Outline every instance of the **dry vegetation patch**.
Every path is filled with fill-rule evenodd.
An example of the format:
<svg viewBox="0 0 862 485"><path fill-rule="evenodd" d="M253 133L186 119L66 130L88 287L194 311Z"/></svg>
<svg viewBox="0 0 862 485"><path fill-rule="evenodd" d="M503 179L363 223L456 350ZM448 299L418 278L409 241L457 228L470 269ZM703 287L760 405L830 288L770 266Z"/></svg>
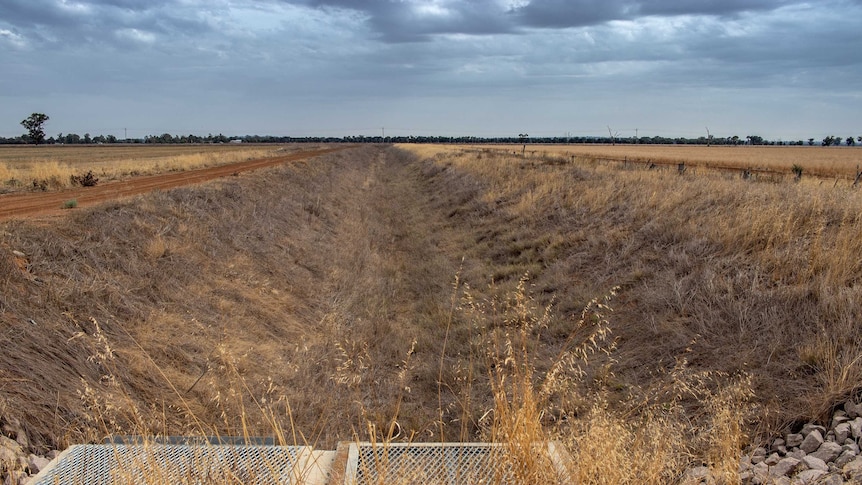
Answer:
<svg viewBox="0 0 862 485"><path fill-rule="evenodd" d="M265 402L305 434L300 438L325 447L351 437L368 422L385 431L399 406L393 398L412 386L400 404L405 428L436 433L438 413L427 406L429 390L436 391L436 345L442 332L438 319L449 305L450 283L458 267L440 263L428 245L434 238L422 221L421 200L410 198L413 179L401 179L398 157L383 157L377 148L370 147L200 186L155 193L74 214L51 225L12 221L3 225L1 262L13 270L3 272L0 312L3 346L16 349L0 356L2 395L39 444L79 441L107 432L238 434L272 434L272 424L254 402ZM421 364L404 369L414 339L423 343ZM13 250L27 256L12 260Z"/></svg>
<svg viewBox="0 0 862 485"><path fill-rule="evenodd" d="M737 480L737 452L757 436L821 415L838 401L857 392L862 376L857 335L861 197L855 190L808 183L765 184L717 175L680 176L669 172L621 169L599 164L565 164L473 150L363 146L282 167L198 186L156 193L80 212L46 225L20 221L0 225L0 344L10 351L0 354L0 411L22 419L35 442L45 446L101 437L104 433L274 435L282 442L331 447L339 440L403 441L496 440L523 452L537 439L561 439L576 457L571 472L583 483L673 483L687 466L705 464L729 484ZM517 472L532 483L555 483L542 473L544 457L528 455L517 462L537 465Z"/></svg>
<svg viewBox="0 0 862 485"><path fill-rule="evenodd" d="M811 183L761 184L718 175L680 176L673 172L625 170L610 166L548 163L509 155L456 150L436 155L436 166L471 174L485 185L481 198L496 207L497 220L519 221L515 224L478 225L487 235L476 239L478 251L485 246L497 256L490 276L510 276L528 270L542 294L554 295L559 301L580 300L579 295L598 294L613 285L622 285L614 327L620 340L618 377L621 388L651 377L657 368L667 368L683 353L700 368L728 373L751 372L762 404L773 403L762 411L771 425L819 415L841 398L856 392L862 368L856 358L861 354L854 322L858 320L858 285L862 267L853 255L859 252L862 196L856 189ZM505 273L499 270L507 265L515 266Z"/></svg>

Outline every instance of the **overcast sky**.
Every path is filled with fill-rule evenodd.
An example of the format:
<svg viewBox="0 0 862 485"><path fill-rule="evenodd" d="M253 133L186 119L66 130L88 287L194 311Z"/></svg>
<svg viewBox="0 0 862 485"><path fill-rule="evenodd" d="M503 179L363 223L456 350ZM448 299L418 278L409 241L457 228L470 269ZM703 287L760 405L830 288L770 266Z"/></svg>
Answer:
<svg viewBox="0 0 862 485"><path fill-rule="evenodd" d="M0 0L0 136L18 136L25 131L18 123L34 111L48 114L47 135L72 132L136 137L167 132L174 134L373 135L441 135L512 136L606 135L609 127L621 136L702 136L708 128L714 136L755 135L784 140L862 135L862 0L61 0Z"/></svg>

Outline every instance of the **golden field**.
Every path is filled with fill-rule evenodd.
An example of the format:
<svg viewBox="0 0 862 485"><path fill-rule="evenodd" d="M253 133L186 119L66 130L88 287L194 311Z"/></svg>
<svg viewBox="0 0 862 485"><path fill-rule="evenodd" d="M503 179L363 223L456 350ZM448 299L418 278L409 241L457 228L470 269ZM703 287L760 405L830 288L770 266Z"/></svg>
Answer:
<svg viewBox="0 0 862 485"><path fill-rule="evenodd" d="M90 171L103 182L136 176L209 167L246 160L280 155L299 148L295 147L266 145L146 145L136 144L132 145L84 145L0 146L0 193L28 189L40 184L42 188L58 189L70 186L70 177L83 175Z"/></svg>
<svg viewBox="0 0 862 485"><path fill-rule="evenodd" d="M684 145L544 145L527 143L525 151L523 145L471 145L462 147L505 151L510 153L521 154L523 149L529 156L553 155L569 158L573 155L587 159L627 159L634 162L650 162L660 165L684 162L687 166L776 172L789 174L794 164L802 167L805 174L827 177L854 178L862 163L862 147L779 146L720 146Z"/></svg>

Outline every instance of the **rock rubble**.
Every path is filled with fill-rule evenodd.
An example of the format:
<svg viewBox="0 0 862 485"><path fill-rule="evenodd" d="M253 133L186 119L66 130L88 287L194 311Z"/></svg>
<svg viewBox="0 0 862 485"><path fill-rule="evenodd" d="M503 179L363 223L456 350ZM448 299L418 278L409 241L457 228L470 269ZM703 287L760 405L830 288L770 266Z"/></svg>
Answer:
<svg viewBox="0 0 862 485"><path fill-rule="evenodd" d="M18 421L12 418L0 418L0 468L0 485L21 485L27 483L32 476L36 474L48 465L50 461L58 455L59 451L53 450L45 456L37 455L30 452L30 442L26 433Z"/></svg>
<svg viewBox="0 0 862 485"><path fill-rule="evenodd" d="M804 425L801 430L773 439L768 445L755 448L741 458L739 469L740 483L747 485L843 485L847 484L862 485L862 455L859 444L862 440L862 405L849 400L842 408L834 411L829 428L811 423ZM707 467L697 467L686 472L682 481L685 485L712 485L718 483L709 473Z"/></svg>

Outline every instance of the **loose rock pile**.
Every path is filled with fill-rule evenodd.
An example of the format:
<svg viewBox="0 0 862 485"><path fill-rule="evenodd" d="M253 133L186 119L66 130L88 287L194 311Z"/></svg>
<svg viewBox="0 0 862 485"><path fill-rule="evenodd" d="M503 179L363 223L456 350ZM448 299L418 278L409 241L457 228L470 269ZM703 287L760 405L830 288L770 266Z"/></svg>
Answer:
<svg viewBox="0 0 862 485"><path fill-rule="evenodd" d="M743 457L740 463L740 477L743 483L760 484L793 485L821 484L840 485L847 483L862 484L862 461L859 444L862 433L862 405L848 400L842 408L834 412L829 428L813 424L806 424L796 433L790 433L781 438L774 439L768 448L760 447L753 450L751 454Z"/></svg>
<svg viewBox="0 0 862 485"><path fill-rule="evenodd" d="M848 400L841 409L835 411L828 428L814 424L806 424L799 430L774 439L767 447L757 447L740 459L740 483L748 485L836 485L852 484L862 485L862 456L859 444L862 439L862 405ZM688 469L682 481L685 485L713 485L717 483L706 466Z"/></svg>
<svg viewBox="0 0 862 485"><path fill-rule="evenodd" d="M36 474L49 464L50 460L57 456L60 452L53 450L45 456L36 455L30 452L30 443L27 435L18 421L13 418L7 418L0 421L0 471L0 485L17 485L26 483L31 476Z"/></svg>

